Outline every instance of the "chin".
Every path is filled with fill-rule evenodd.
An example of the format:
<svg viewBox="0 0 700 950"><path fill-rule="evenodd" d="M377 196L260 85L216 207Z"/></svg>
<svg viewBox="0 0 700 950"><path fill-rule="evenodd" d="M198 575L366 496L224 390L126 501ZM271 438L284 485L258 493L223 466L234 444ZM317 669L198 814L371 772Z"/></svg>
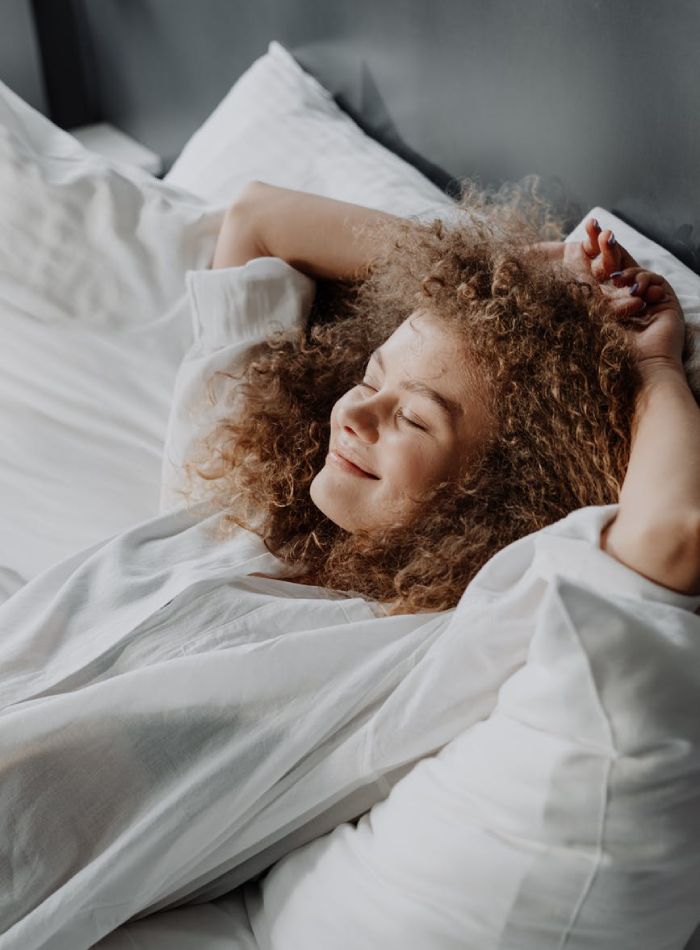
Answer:
<svg viewBox="0 0 700 950"><path fill-rule="evenodd" d="M356 525L352 523L350 518L346 518L342 512L337 511L337 507L334 506L328 492L324 491L322 477L323 469L314 478L311 483L309 489L309 494L312 501L317 508L330 520L339 527L351 533L356 529Z"/></svg>

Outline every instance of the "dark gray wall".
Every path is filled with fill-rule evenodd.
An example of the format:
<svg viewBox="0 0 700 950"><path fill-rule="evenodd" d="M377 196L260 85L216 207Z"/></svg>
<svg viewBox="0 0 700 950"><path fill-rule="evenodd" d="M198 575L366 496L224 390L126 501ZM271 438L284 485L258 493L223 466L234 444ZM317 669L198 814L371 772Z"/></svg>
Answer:
<svg viewBox="0 0 700 950"><path fill-rule="evenodd" d="M444 185L451 176L472 175L490 183L534 173L543 175L552 194L558 187L564 202L573 202L572 216L596 203L609 207L700 270L700 109L700 2L696 0L380 0L119 0L65 0L81 15L85 71L103 116L161 154L168 168L184 143L238 77L277 38L336 95L339 102L381 140L413 160Z"/></svg>
<svg viewBox="0 0 700 950"><path fill-rule="evenodd" d="M47 107L44 91L39 51L35 33L30 0L0 0L0 79L37 110L46 112Z"/></svg>

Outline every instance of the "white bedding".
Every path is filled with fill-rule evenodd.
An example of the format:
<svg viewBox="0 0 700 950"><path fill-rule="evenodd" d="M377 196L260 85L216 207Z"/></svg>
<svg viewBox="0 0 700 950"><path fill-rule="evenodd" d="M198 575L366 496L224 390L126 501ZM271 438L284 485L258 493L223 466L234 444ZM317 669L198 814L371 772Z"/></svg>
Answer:
<svg viewBox="0 0 700 950"><path fill-rule="evenodd" d="M0 601L24 582L65 557L158 511L163 440L175 375L191 339L191 321L183 282L186 270L206 267L211 259L222 214L199 197L155 179L136 168L116 165L84 149L77 141L36 112L0 82L0 205L3 214L0 247Z"/></svg>

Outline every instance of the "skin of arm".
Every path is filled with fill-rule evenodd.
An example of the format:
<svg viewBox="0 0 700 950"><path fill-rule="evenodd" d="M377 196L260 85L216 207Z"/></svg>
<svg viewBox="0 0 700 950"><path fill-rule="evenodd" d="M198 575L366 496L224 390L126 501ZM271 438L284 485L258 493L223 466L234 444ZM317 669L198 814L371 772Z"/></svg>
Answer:
<svg viewBox="0 0 700 950"><path fill-rule="evenodd" d="M227 209L217 241L212 268L238 266L256 257L266 256L279 257L298 270L315 279L350 280L359 278L370 262L383 248L378 244L375 249L366 233L359 239L352 233L356 225L363 227L381 219L408 220L358 205L303 192L254 181L246 185L238 199Z"/></svg>
<svg viewBox="0 0 700 950"><path fill-rule="evenodd" d="M601 548L632 569L667 588L686 594L700 594L700 410L688 385L682 366L670 361L652 362L643 369L643 385L638 396L633 423L630 460L621 492L617 517L601 533Z"/></svg>

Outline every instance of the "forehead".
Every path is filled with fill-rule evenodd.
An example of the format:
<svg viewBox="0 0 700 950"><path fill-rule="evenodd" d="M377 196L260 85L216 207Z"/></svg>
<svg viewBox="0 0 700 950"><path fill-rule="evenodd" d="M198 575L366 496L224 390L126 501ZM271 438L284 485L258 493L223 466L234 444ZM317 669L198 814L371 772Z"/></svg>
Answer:
<svg viewBox="0 0 700 950"><path fill-rule="evenodd" d="M441 410L452 425L457 424L463 417L471 397L463 345L454 331L450 332L434 318L411 314L372 356L387 376L397 382L401 389L429 400Z"/></svg>
<svg viewBox="0 0 700 950"><path fill-rule="evenodd" d="M466 445L475 445L491 432L493 421L484 387L485 383L470 351L468 340L455 329L448 326L429 312L420 310L411 314L378 349L382 357L382 378L404 390L417 393L442 406L445 417L449 416L451 425L458 438ZM429 397L425 390L432 390Z"/></svg>
<svg viewBox="0 0 700 950"><path fill-rule="evenodd" d="M428 373L434 378L448 377L456 381L464 381L464 344L455 332L424 311L416 311L403 321L381 347L382 354L390 360L397 363L396 369L403 369L407 372Z"/></svg>

